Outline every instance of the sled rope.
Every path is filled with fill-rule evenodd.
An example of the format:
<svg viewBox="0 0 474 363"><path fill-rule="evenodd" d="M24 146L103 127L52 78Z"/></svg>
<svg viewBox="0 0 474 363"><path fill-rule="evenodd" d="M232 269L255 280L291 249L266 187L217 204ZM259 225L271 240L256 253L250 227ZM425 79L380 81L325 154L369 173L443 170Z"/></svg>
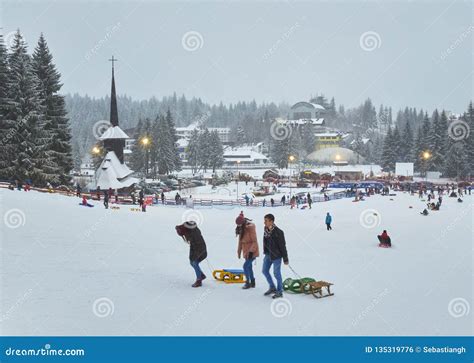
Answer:
<svg viewBox="0 0 474 363"><path fill-rule="evenodd" d="M298 279L302 279L302 277L297 273L296 272L291 266L291 265L288 264L289 269L291 270L296 277L298 277Z"/></svg>

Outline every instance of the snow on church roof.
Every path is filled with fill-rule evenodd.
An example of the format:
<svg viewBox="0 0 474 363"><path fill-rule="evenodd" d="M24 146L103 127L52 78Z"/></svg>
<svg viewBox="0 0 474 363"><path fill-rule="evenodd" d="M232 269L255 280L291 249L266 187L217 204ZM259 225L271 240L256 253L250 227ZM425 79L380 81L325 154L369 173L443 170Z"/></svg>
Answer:
<svg viewBox="0 0 474 363"><path fill-rule="evenodd" d="M129 139L129 136L118 126L113 126L109 128L100 136L99 140L114 139Z"/></svg>
<svg viewBox="0 0 474 363"><path fill-rule="evenodd" d="M104 190L110 188L114 189L118 189L130 186L135 183L139 182L138 178L131 177L133 171L129 169L126 165L121 163L113 151L109 151L106 155L104 159L99 167L96 172L96 187L99 187Z"/></svg>

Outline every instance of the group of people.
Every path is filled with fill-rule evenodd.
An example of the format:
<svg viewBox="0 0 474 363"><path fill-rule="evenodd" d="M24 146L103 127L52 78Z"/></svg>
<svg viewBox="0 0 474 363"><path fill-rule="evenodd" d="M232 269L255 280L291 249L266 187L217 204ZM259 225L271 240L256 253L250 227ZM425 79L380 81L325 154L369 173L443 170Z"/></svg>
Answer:
<svg viewBox="0 0 474 363"><path fill-rule="evenodd" d="M281 272L282 263L288 266L289 262L284 233L275 223L275 218L273 214L265 214L264 219L263 252L264 253L262 272L267 281L269 288L264 294L266 296L272 295L274 299L283 297L283 282ZM237 257L244 259L243 269L246 280L243 289L247 290L256 287L256 280L253 268L253 262L260 256L255 224L241 212L235 220L236 226L235 233L238 238L237 253ZM207 258L207 247L201 232L196 223L192 221L181 224L175 227L178 235L182 237L190 246L189 260L196 274L196 280L191 287L198 287L202 286L202 282L206 277L199 265L203 260ZM273 278L270 272L270 268L273 268Z"/></svg>

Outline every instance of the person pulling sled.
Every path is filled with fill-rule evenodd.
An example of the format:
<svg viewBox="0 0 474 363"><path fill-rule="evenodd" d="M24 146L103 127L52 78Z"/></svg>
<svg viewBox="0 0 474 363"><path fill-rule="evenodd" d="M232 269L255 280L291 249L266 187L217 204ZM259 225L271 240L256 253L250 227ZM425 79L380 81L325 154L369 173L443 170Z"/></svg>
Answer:
<svg viewBox="0 0 474 363"><path fill-rule="evenodd" d="M182 237L184 241L190 245L190 250L189 257L190 263L194 270L196 274L196 280L192 287L202 287L202 281L206 279L206 275L202 271L199 265L207 256L207 250L205 241L200 230L197 226L196 222L192 221L188 221L184 223L175 227L178 235Z"/></svg>

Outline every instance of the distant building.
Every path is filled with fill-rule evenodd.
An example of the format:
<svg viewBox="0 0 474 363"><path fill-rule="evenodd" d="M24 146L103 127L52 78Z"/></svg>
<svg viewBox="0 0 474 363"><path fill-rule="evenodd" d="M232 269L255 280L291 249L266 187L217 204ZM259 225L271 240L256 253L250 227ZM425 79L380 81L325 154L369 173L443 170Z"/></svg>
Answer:
<svg viewBox="0 0 474 363"><path fill-rule="evenodd" d="M315 133L316 145L316 150L320 150L326 148L335 148L340 146L342 139L342 134L337 132L325 132L323 133Z"/></svg>
<svg viewBox="0 0 474 363"><path fill-rule="evenodd" d="M177 137L189 140L192 134L195 129L199 129L201 125L197 121L185 127L177 127L176 130ZM230 128L214 127L208 127L209 132L213 132L216 131L218 135L220 140L224 145L228 145L230 142L230 136L231 130Z"/></svg>
<svg viewBox="0 0 474 363"><path fill-rule="evenodd" d="M317 121L322 119L322 122L325 120L322 117L324 113L325 109L324 107L318 104L303 101L295 104L291 107L289 115L288 120L293 121L299 120L312 121Z"/></svg>
<svg viewBox="0 0 474 363"><path fill-rule="evenodd" d="M95 174L95 170L94 165L92 159L88 156L82 160L80 167L80 176L91 177L93 177Z"/></svg>
<svg viewBox="0 0 474 363"><path fill-rule="evenodd" d="M224 150L224 167L258 167L268 165L270 164L268 157L257 151L251 146L243 146L245 147L232 148L228 148Z"/></svg>

